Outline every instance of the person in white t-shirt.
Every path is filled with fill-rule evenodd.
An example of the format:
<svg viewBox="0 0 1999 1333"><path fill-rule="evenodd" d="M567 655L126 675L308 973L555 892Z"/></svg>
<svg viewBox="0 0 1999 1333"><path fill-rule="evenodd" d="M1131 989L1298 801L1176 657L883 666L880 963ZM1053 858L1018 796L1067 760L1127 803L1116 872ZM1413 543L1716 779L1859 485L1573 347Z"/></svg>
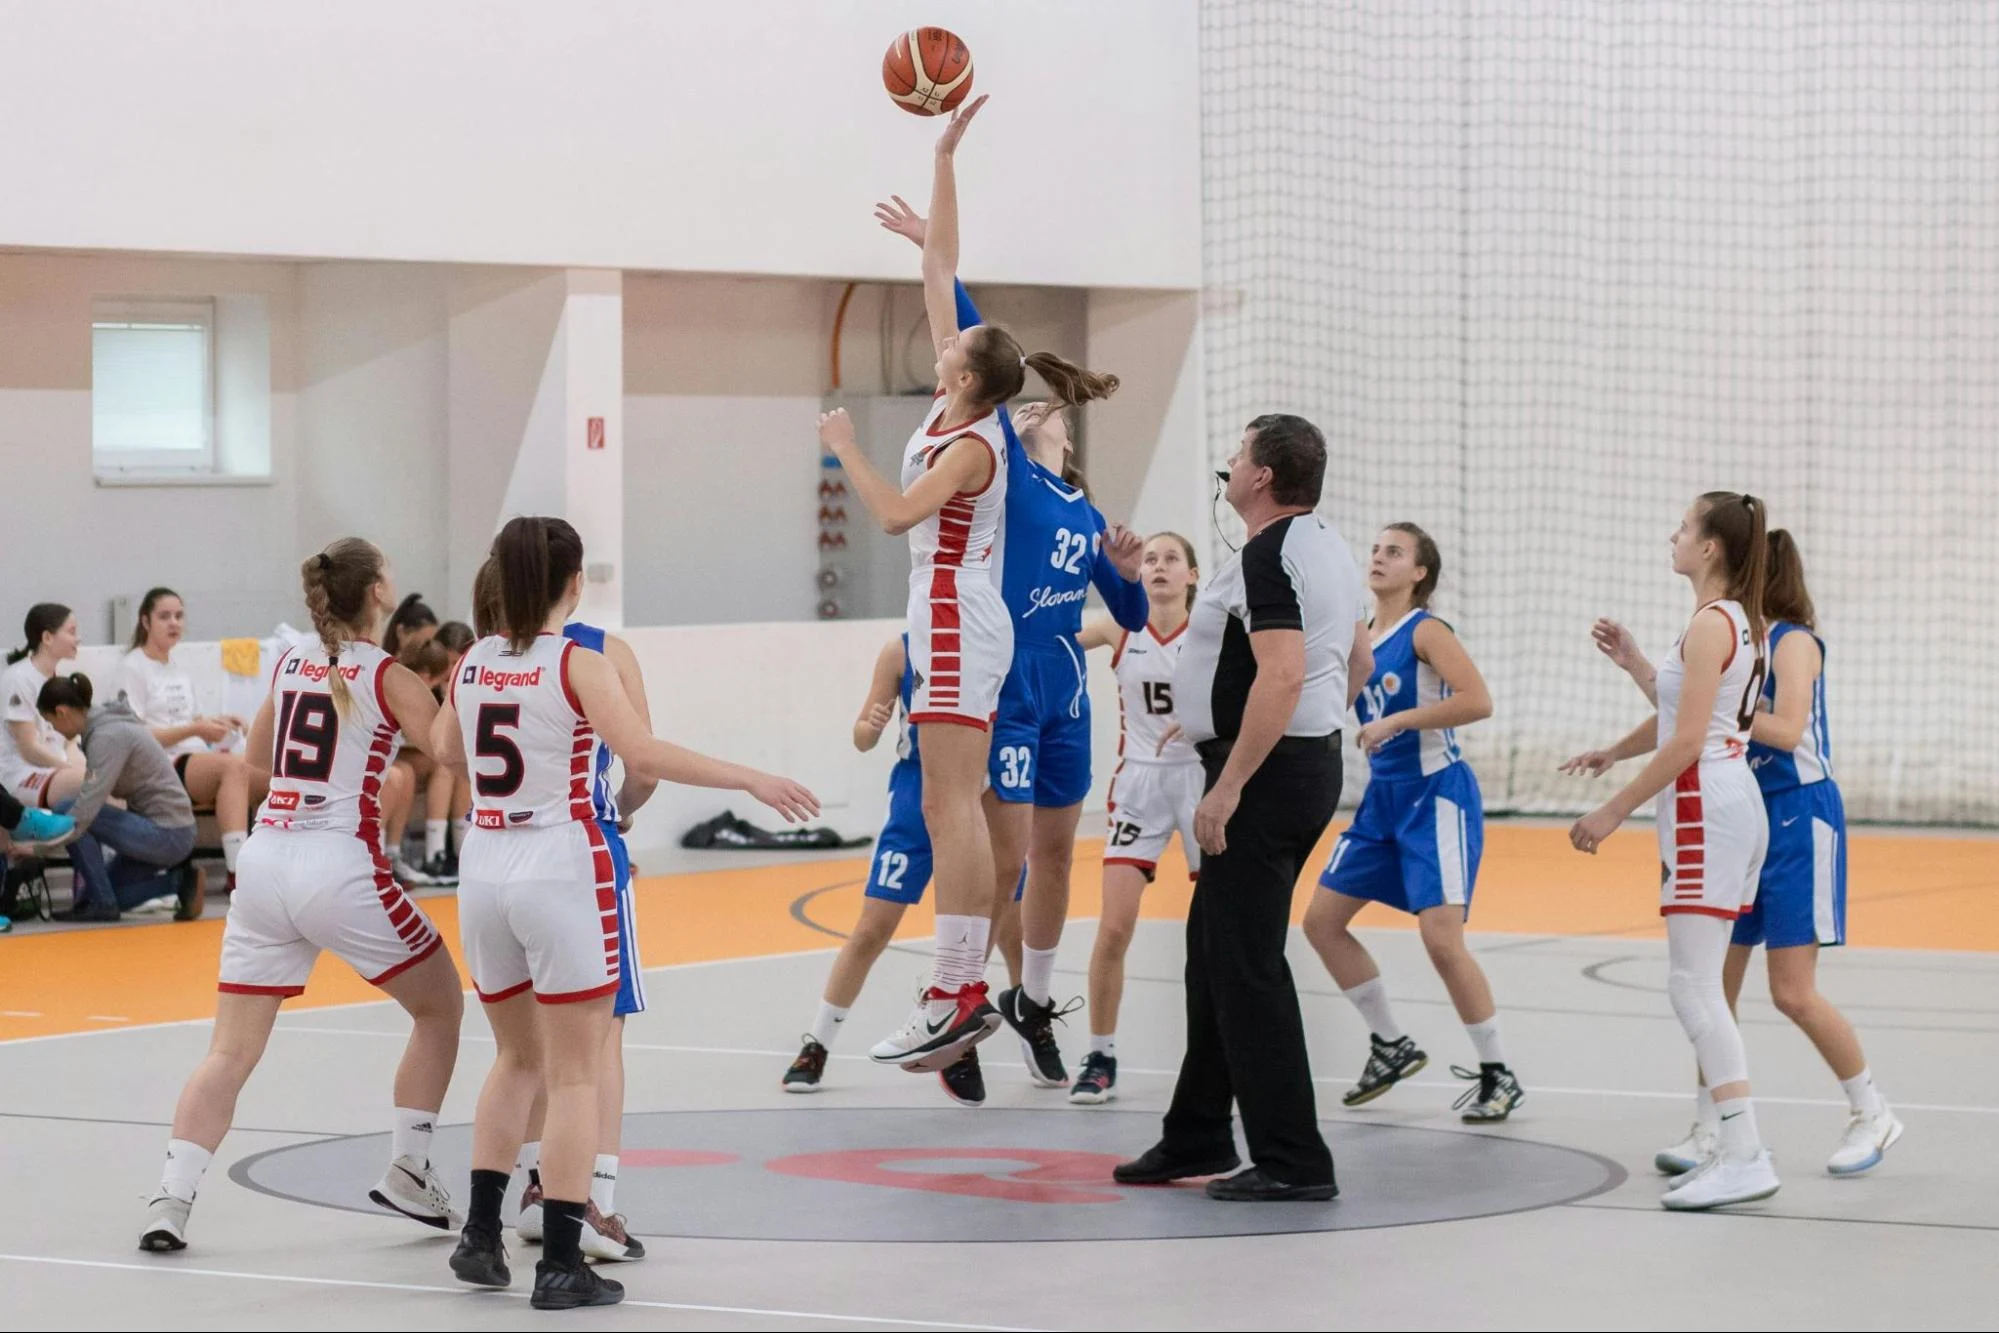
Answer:
<svg viewBox="0 0 1999 1333"><path fill-rule="evenodd" d="M36 705L42 687L54 676L57 665L76 656L80 635L71 608L55 603L39 603L31 607L24 622L24 646L8 654L4 671L0 671L0 754L0 785L25 806L52 809L75 798L83 786L86 768L82 758L40 714Z"/></svg>
<svg viewBox="0 0 1999 1333"><path fill-rule="evenodd" d="M240 748L248 729L244 719L229 714L198 714L193 676L172 661L172 654L185 632L185 607L180 595L167 587L154 587L142 599L131 650L122 661L121 683L130 707L172 757L176 772L195 807L213 807L219 828L227 873L233 878L240 849L247 838L249 811L265 795ZM232 743L238 748L227 751L216 748Z"/></svg>

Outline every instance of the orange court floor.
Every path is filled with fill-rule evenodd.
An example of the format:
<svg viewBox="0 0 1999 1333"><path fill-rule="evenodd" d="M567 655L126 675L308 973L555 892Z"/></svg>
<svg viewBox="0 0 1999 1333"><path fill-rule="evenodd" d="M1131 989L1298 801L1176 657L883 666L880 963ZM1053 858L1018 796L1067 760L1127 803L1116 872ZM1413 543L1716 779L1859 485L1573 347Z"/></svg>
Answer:
<svg viewBox="0 0 1999 1333"><path fill-rule="evenodd" d="M0 1042L142 1024L203 1020L211 1017L223 919L218 914L200 922L19 931L0 940ZM644 877L635 883L642 957L647 967L810 951L828 947L857 916L868 861L844 858ZM1496 823L1489 825L1470 926L1474 931L1553 936L1663 937L1657 910L1655 843L1646 826L1628 827L1592 859L1570 849L1565 828L1546 824ZM1999 837L1856 829L1849 848L1849 941L1852 945L1903 949L1999 952ZM374 1000L380 995L331 956L323 956L305 994L287 1008L312 1008ZM1144 918L1184 917L1192 890L1176 847L1168 855L1143 903ZM1101 841L1088 839L1077 847L1071 915L1088 919L1098 914ZM438 893L421 901L457 954L456 898ZM1293 920L1301 917L1338 828L1333 829L1297 889ZM1411 928L1412 918L1372 905L1358 919L1364 927ZM909 912L898 937L925 937L932 928L927 904Z"/></svg>

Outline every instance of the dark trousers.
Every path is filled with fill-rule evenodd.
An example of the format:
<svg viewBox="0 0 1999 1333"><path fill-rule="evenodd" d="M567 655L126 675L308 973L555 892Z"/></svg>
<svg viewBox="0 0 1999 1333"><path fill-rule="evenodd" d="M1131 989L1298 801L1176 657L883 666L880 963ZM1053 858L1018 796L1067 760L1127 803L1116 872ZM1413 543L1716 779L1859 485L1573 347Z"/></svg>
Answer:
<svg viewBox="0 0 1999 1333"><path fill-rule="evenodd" d="M1283 740L1244 787L1240 803L1226 830L1227 850L1203 858L1187 924L1186 970L1187 1050L1164 1126L1163 1146L1176 1159L1206 1159L1233 1154L1232 1103L1240 1108L1251 1163L1286 1184L1309 1185L1333 1182L1333 1160L1317 1126L1316 1105L1297 994L1285 955L1292 897L1301 872L1335 811L1343 776L1336 735L1323 741ZM1211 789L1227 758L1210 744L1202 755L1208 785Z"/></svg>

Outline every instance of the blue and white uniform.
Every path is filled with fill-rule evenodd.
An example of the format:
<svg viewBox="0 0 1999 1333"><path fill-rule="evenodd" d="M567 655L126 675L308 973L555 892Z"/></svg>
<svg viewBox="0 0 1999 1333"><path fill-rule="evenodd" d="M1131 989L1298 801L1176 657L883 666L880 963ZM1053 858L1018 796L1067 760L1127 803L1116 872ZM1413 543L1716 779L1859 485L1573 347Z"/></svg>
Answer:
<svg viewBox="0 0 1999 1333"><path fill-rule="evenodd" d="M1783 637L1796 632L1809 633L1820 648L1821 666L1798 747L1788 753L1751 741L1748 761L1761 791L1768 821L1768 840L1756 901L1736 922L1732 943L1773 949L1809 945L1836 946L1844 943L1847 868L1846 827L1841 795L1834 778L1826 708L1823 639L1796 623L1776 622L1768 631L1768 673L1759 702L1760 711L1773 711L1777 692L1776 650Z"/></svg>
<svg viewBox="0 0 1999 1333"><path fill-rule="evenodd" d="M1370 755L1370 781L1351 826L1341 835L1321 880L1322 886L1347 896L1372 900L1414 914L1438 906L1456 906L1467 915L1482 851L1483 819L1481 791L1451 729L1404 731ZM1415 630L1432 615L1420 607L1371 639L1376 667L1356 703L1363 724L1441 701L1451 693L1447 684L1416 652Z"/></svg>
<svg viewBox="0 0 1999 1333"><path fill-rule="evenodd" d="M618 1018L645 1011L647 1007L642 968L639 958L628 849L622 838L615 790L609 775L614 756L601 739L597 739L590 769L590 794L597 824L601 830L614 866L620 967L619 983L613 1011ZM564 626L564 637L580 646L602 654L605 647L606 630L579 622L573 622Z"/></svg>
<svg viewBox="0 0 1999 1333"><path fill-rule="evenodd" d="M1080 803L1091 787L1090 705L1086 687L1084 656L1077 642L1089 588L1095 584L1117 624L1135 634L1144 630L1151 610L1142 583L1123 579L1102 549L1108 523L1085 494L1028 457L1003 407L999 414L1007 454L1004 522L993 559L994 578L1013 623L1013 658L1001 689L989 756L989 783L1002 801L1055 809ZM961 283L956 286L960 329L983 322Z"/></svg>
<svg viewBox="0 0 1999 1333"><path fill-rule="evenodd" d="M889 777L889 810L877 842L865 896L908 906L920 902L932 874L932 850L921 806L922 783L917 731L909 722L914 682L906 633L903 637L903 665L899 687L897 761Z"/></svg>

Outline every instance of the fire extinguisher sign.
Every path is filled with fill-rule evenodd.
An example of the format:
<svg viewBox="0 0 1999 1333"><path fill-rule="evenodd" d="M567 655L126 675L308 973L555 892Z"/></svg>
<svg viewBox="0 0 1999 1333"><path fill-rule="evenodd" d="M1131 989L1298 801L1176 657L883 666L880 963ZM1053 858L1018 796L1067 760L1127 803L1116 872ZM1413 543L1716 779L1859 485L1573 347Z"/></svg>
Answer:
<svg viewBox="0 0 1999 1333"><path fill-rule="evenodd" d="M593 451L603 450L606 446L605 417L587 417L586 448Z"/></svg>

